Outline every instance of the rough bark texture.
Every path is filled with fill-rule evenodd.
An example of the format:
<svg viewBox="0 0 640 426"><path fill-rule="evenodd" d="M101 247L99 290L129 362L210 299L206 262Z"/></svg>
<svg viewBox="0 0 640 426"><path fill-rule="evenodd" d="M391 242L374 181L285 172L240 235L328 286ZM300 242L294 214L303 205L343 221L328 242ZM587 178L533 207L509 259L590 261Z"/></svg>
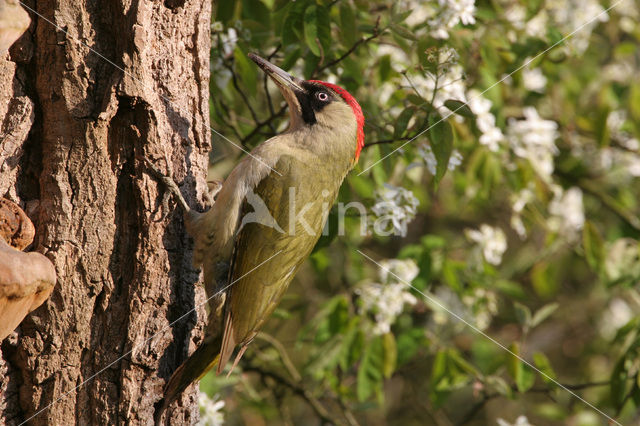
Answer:
<svg viewBox="0 0 640 426"><path fill-rule="evenodd" d="M202 204L210 139L208 115L210 0L168 1L130 0L60 0L43 2L27 2L32 20L30 30L0 60L0 193L23 206L37 228L33 249L45 254L54 263L59 280L49 300L25 319L15 334L3 342L0 363L0 423L17 424L30 418L29 424L150 424L165 381L202 335L196 319L205 317L202 306L170 328L169 324L204 301L198 274L191 265L191 244L184 231L179 213L162 205L162 188L146 173L138 155L147 155L165 169L164 158L192 205ZM193 424L198 418L194 387L170 415L171 424Z"/></svg>

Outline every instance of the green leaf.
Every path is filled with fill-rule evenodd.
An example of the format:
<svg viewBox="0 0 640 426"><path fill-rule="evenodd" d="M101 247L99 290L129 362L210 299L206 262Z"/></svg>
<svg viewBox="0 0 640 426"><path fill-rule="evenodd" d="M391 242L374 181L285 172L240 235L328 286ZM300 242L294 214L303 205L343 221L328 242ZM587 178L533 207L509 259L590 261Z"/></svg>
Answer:
<svg viewBox="0 0 640 426"><path fill-rule="evenodd" d="M592 268L596 271L600 271L602 267L605 254L604 253L604 246L602 238L594 224L590 221L586 221L583 230L583 247L587 261Z"/></svg>
<svg viewBox="0 0 640 426"><path fill-rule="evenodd" d="M531 320L531 328L535 327L541 323L556 311L559 306L559 303L550 303L545 305L536 311Z"/></svg>
<svg viewBox="0 0 640 426"><path fill-rule="evenodd" d="M416 41L419 39L415 36L415 34L405 27L401 25L397 24L391 24L390 27L392 31L401 37L402 37L409 40Z"/></svg>
<svg viewBox="0 0 640 426"><path fill-rule="evenodd" d="M350 47L357 42L357 32L356 17L351 5L347 2L342 2L340 6L340 29L343 39L345 46Z"/></svg>
<svg viewBox="0 0 640 426"><path fill-rule="evenodd" d="M519 392L523 393L530 389L535 384L535 373L533 369L520 360L520 347L517 343L513 343L510 348L512 353L510 357L509 367L509 371L515 382Z"/></svg>
<svg viewBox="0 0 640 426"><path fill-rule="evenodd" d="M436 174L434 178L436 184L440 181L446 172L451 154L453 149L453 134L452 129L449 123L442 120L440 116L436 114L431 114L428 121L429 125L429 136L431 143L431 147L437 161Z"/></svg>
<svg viewBox="0 0 640 426"><path fill-rule="evenodd" d="M407 128L409 122L415 111L413 107L406 107L400 114L396 120L393 136L394 139L398 139L403 136Z"/></svg>
<svg viewBox="0 0 640 426"><path fill-rule="evenodd" d="M307 45L311 51L316 57L320 57L324 54L326 54L331 42L330 27L330 21L327 9L318 5L311 5L304 11L304 37Z"/></svg>
<svg viewBox="0 0 640 426"><path fill-rule="evenodd" d="M395 24L399 24L405 20L410 15L415 11L411 9L407 10L403 10L400 12L397 10L402 8L401 7L397 7L399 3L394 3L391 9L391 21Z"/></svg>
<svg viewBox="0 0 640 426"><path fill-rule="evenodd" d="M370 341L368 345L365 347L364 354L359 367L357 377L357 383L356 392L359 402L365 402L375 392L380 392L383 378L384 353L382 340L379 336Z"/></svg>
<svg viewBox="0 0 640 426"><path fill-rule="evenodd" d="M265 5L262 1L248 0L242 0L242 15L247 18L263 25L266 27L270 27L271 23L271 12Z"/></svg>
<svg viewBox="0 0 640 426"><path fill-rule="evenodd" d="M305 4L302 0L291 4L286 17L282 26L281 36L283 45L287 46L299 44L299 40L303 37L303 33L304 11Z"/></svg>
<svg viewBox="0 0 640 426"><path fill-rule="evenodd" d="M520 324L526 329L531 328L532 317L530 309L526 306L516 301L514 305L515 314L519 324Z"/></svg>
<svg viewBox="0 0 640 426"><path fill-rule="evenodd" d="M358 327L359 323L359 318L354 316L351 320L347 330L344 334L341 343L342 347L341 347L339 359L339 366L343 371L347 371L351 366L359 357L358 346L361 345L362 334ZM358 356L354 356L356 353Z"/></svg>
<svg viewBox="0 0 640 426"><path fill-rule="evenodd" d="M275 0L272 8L272 12L276 12L280 10L286 6L290 3L290 0Z"/></svg>
<svg viewBox="0 0 640 426"><path fill-rule="evenodd" d="M635 82L630 85L629 96L629 108L630 114L633 120L640 123L640 83Z"/></svg>
<svg viewBox="0 0 640 426"><path fill-rule="evenodd" d="M381 81L384 82L390 78L392 69L391 64L391 59L390 55L385 55L380 58L378 66L378 73Z"/></svg>
<svg viewBox="0 0 640 426"><path fill-rule="evenodd" d="M383 344L384 353L383 362L383 374L385 378L390 378L395 370L397 361L397 349L395 337L392 333L385 333L382 340Z"/></svg>
<svg viewBox="0 0 640 426"><path fill-rule="evenodd" d="M459 100L449 99L444 102L445 106L454 113L467 118L471 118L475 119L475 114L471 110L467 104Z"/></svg>
<svg viewBox="0 0 640 426"><path fill-rule="evenodd" d="M549 360L545 354L541 352L535 352L533 356L534 365L542 372L541 376L542 380L546 383L552 383L557 377L553 369Z"/></svg>
<svg viewBox="0 0 640 426"><path fill-rule="evenodd" d="M236 0L226 0L221 2L217 2L216 14L214 19L221 22L225 23L229 21L233 16L235 10L236 4Z"/></svg>
<svg viewBox="0 0 640 426"><path fill-rule="evenodd" d="M237 46L234 50L234 58L237 71L241 79L253 97L257 92L257 80L258 76L256 66L251 62L249 60L246 54Z"/></svg>
<svg viewBox="0 0 640 426"><path fill-rule="evenodd" d="M611 383L610 387L611 391L611 397L616 408L620 409L624 404L629 387L629 373L625 367L626 361L626 356L619 359L614 368L611 377Z"/></svg>
<svg viewBox="0 0 640 426"><path fill-rule="evenodd" d="M317 14L317 6L311 5L305 10L304 17L304 31L305 41L307 45L311 51L315 56L320 57L321 55L321 51L319 45Z"/></svg>

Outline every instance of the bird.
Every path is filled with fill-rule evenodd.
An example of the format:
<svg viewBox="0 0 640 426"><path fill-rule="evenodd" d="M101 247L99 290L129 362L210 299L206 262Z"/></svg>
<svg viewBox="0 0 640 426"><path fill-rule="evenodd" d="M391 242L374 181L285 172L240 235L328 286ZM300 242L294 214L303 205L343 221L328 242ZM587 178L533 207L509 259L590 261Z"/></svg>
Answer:
<svg viewBox="0 0 640 426"><path fill-rule="evenodd" d="M248 56L271 78L288 104L289 122L287 130L259 144L235 166L222 185L217 187L213 205L207 212L199 213L189 208L172 179L164 175L147 159L150 168L176 196L185 212L185 227L194 240L194 264L203 268L204 284L210 306L208 324L203 341L193 354L173 373L164 388L164 395L155 414L160 414L193 382L201 378L214 366L220 374L235 352L234 368L251 342L277 306L302 263L309 256L322 233L330 209L346 176L356 164L364 144L364 118L361 107L353 96L340 86L325 81L298 79L255 53Z"/></svg>

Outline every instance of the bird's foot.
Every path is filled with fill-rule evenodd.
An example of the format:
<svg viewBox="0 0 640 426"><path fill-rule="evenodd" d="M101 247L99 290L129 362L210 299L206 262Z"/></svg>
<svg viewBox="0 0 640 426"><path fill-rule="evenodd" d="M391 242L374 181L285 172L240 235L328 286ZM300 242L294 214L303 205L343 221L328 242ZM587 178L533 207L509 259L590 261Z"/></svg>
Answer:
<svg viewBox="0 0 640 426"><path fill-rule="evenodd" d="M207 183L208 191L205 195L205 203L207 208L211 208L215 202L215 198L216 196L222 188L223 182L222 180L208 180Z"/></svg>
<svg viewBox="0 0 640 426"><path fill-rule="evenodd" d="M168 170L168 174L164 174L150 159L143 155L140 155L136 158L145 163L150 174L163 183L169 191L178 201L185 213L190 213L191 210L181 193L177 184L174 180L170 171L168 158L165 155L164 159Z"/></svg>

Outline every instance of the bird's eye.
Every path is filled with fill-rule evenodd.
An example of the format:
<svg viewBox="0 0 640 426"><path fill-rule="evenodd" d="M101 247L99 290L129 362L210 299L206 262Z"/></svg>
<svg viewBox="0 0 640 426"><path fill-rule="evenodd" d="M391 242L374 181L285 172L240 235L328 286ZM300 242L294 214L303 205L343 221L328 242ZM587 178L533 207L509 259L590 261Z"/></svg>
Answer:
<svg viewBox="0 0 640 426"><path fill-rule="evenodd" d="M329 95L325 92L324 92L320 91L322 92L317 92L316 95L317 99L323 102L327 101L329 99Z"/></svg>

